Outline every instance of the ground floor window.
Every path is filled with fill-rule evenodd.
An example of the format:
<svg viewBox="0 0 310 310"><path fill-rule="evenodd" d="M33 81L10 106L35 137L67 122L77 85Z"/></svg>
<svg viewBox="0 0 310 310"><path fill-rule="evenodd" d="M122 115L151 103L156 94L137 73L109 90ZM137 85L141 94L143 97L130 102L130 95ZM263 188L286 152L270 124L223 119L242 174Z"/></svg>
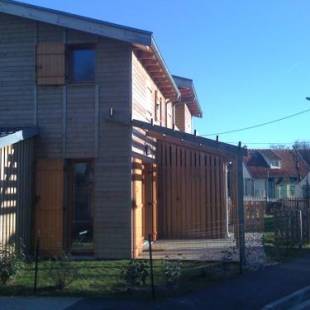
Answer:
<svg viewBox="0 0 310 310"><path fill-rule="evenodd" d="M93 184L94 174L92 161L71 161L69 165L70 174L69 183L69 205L70 203L69 212L70 212L69 219L70 232L71 246L72 251L83 252L81 253L93 251Z"/></svg>

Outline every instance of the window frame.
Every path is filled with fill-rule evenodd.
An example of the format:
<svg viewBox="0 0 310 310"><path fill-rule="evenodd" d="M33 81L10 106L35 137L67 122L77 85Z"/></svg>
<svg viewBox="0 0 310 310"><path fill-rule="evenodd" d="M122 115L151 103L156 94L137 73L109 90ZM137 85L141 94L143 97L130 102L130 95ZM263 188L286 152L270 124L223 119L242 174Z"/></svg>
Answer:
<svg viewBox="0 0 310 310"><path fill-rule="evenodd" d="M158 92L156 89L154 92L154 110L155 116L154 114L155 121L156 123L160 122L160 118L161 108L159 103Z"/></svg>
<svg viewBox="0 0 310 310"><path fill-rule="evenodd" d="M77 255L82 255L87 254L91 255L94 253L95 247L94 221L95 211L95 162L94 158L77 158L71 159L66 159L66 179L65 206L66 204L65 213L65 237L66 249L71 253ZM73 237L73 233L74 225L76 224L74 218L76 210L75 184L75 180L74 165L84 163L90 165L93 173L93 179L91 183L91 188L89 193L90 197L91 221L90 221L92 228L92 240L93 241L89 242L90 247L85 249L75 246L75 241Z"/></svg>
<svg viewBox="0 0 310 310"><path fill-rule="evenodd" d="M90 44L73 44L67 45L67 54L66 56L67 60L66 75L66 79L69 83L74 84L87 84L91 83L91 84L96 82L96 74L97 76L96 67L96 62L97 64L96 57L96 44ZM94 77L93 79L85 80L76 80L73 78L74 74L73 73L73 59L72 55L75 50L90 50L95 52L95 62L94 73Z"/></svg>

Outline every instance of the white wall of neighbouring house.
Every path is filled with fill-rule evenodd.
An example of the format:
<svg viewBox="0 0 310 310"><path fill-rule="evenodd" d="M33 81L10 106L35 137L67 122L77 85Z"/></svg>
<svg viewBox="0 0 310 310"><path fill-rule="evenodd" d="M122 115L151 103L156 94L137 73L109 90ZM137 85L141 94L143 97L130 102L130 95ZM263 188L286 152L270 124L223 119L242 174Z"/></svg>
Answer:
<svg viewBox="0 0 310 310"><path fill-rule="evenodd" d="M245 199L250 200L254 198L254 180L248 170L245 164L243 164L243 170L244 188L244 195Z"/></svg>
<svg viewBox="0 0 310 310"><path fill-rule="evenodd" d="M266 197L266 180L264 179L254 179L254 192L255 198L260 199L265 199Z"/></svg>
<svg viewBox="0 0 310 310"><path fill-rule="evenodd" d="M296 198L307 198L309 197L305 197L307 193L306 189L307 185L309 189L310 183L310 171L307 176L300 182L296 185L295 194ZM309 190L308 188L308 192L309 194Z"/></svg>

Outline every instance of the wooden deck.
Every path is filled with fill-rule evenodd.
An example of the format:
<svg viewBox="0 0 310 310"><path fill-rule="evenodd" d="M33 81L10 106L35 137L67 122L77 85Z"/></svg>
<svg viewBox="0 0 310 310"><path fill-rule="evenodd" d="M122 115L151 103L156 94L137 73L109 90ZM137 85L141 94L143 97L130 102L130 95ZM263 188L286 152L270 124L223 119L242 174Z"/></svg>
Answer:
<svg viewBox="0 0 310 310"><path fill-rule="evenodd" d="M201 240L194 239L182 240L178 239L170 240L158 240L152 244L153 254L154 259L186 260L218 262L231 255L231 260L235 262L239 262L239 250L236 245L236 241L231 234L230 238L222 239L199 239ZM265 264L267 260L264 250L263 243L263 233L245 233L247 266L256 268ZM143 251L138 258L141 259L149 259L148 245L147 241L144 245Z"/></svg>
<svg viewBox="0 0 310 310"><path fill-rule="evenodd" d="M153 243L153 259L189 260L210 261L221 261L226 251L235 247L236 242L232 239L195 239L181 240L176 239L172 240L159 240ZM145 258L145 259L149 257L148 249L148 245L146 242L144 245L143 251L139 257L140 259ZM238 261L238 252L236 256L234 260Z"/></svg>

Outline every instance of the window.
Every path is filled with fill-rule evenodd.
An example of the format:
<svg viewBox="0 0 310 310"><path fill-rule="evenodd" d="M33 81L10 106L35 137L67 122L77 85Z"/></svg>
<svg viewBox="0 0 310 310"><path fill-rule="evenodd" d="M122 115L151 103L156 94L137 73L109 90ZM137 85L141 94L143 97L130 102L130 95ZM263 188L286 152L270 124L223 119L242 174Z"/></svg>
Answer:
<svg viewBox="0 0 310 310"><path fill-rule="evenodd" d="M280 168L280 161L278 160L272 160L271 163L271 168Z"/></svg>
<svg viewBox="0 0 310 310"><path fill-rule="evenodd" d="M296 185L294 184L290 184L290 197L295 197L296 189Z"/></svg>
<svg viewBox="0 0 310 310"><path fill-rule="evenodd" d="M254 183L252 179L250 178L246 178L244 181L244 195L250 197L254 196Z"/></svg>
<svg viewBox="0 0 310 310"><path fill-rule="evenodd" d="M310 185L308 184L306 184L302 186L303 196L303 198L308 199L310 198Z"/></svg>
<svg viewBox="0 0 310 310"><path fill-rule="evenodd" d="M161 121L160 120L160 115L161 109L160 104L158 98L158 93L156 89L155 91L155 95L154 99L155 111L154 110L155 114L155 122Z"/></svg>
<svg viewBox="0 0 310 310"><path fill-rule="evenodd" d="M86 82L95 81L96 54L95 49L91 47L83 46L85 47L71 47L70 50L69 73L69 77L72 82Z"/></svg>
<svg viewBox="0 0 310 310"><path fill-rule="evenodd" d="M71 208L71 231L72 251L91 251L93 244L93 211L92 204L93 197L93 166L91 161L73 161L71 165L72 181L72 194L71 199L72 203Z"/></svg>
<svg viewBox="0 0 310 310"><path fill-rule="evenodd" d="M162 127L163 123L163 109L164 107L162 102L162 98L160 96L160 124Z"/></svg>

